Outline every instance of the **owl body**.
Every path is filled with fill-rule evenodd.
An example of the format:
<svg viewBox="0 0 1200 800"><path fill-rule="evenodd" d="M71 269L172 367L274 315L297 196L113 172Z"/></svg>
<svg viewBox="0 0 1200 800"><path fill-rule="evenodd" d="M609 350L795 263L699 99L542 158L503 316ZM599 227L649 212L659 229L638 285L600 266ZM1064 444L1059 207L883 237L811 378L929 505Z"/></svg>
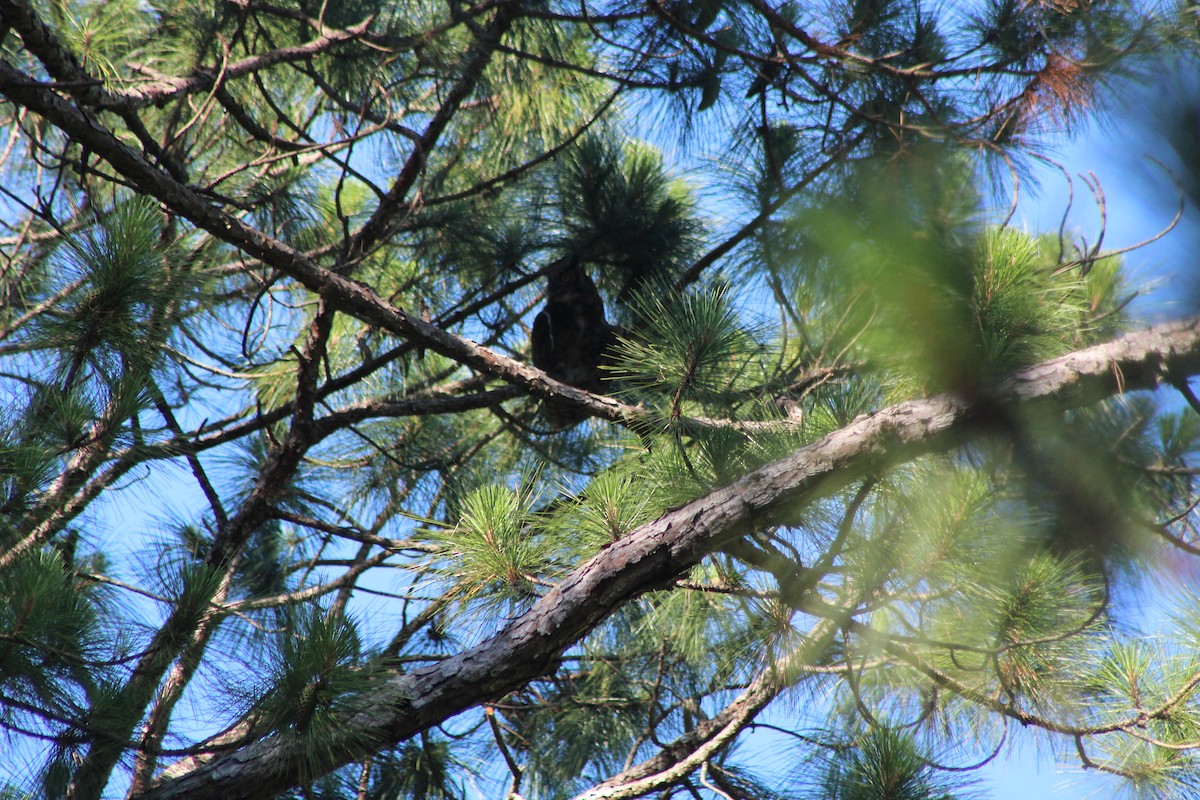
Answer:
<svg viewBox="0 0 1200 800"><path fill-rule="evenodd" d="M592 392L600 391L602 377L600 367L605 352L614 338L614 331L605 318L603 302L593 281L579 263L573 263L549 278L546 295L547 303L534 320L531 343L533 364L561 382ZM554 430L570 429L588 416L570 404L548 399L545 405L546 422Z"/></svg>

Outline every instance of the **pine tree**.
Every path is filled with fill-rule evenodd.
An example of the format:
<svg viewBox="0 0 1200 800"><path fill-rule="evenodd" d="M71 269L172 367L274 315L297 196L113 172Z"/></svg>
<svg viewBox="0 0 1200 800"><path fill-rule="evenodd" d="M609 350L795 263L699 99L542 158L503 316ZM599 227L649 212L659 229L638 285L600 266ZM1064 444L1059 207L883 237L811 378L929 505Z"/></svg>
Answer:
<svg viewBox="0 0 1200 800"><path fill-rule="evenodd" d="M1163 52L1191 54L1197 31L1189 14L1114 2L856 0L824 4L746 0L620 2L287 0L277 3L0 0L0 729L0 797L166 798L966 798L973 769L1020 746L1038 746L1156 797L1192 797L1200 785L1200 602L1190 591L1158 589L1162 619L1136 614L1137 593L1195 568L1200 405L1187 380L1200 372L1200 320L1141 325L1119 253L1009 226L995 187L1027 180L1048 146L1103 106L1111 88ZM1195 135L1171 139L1188 166Z"/></svg>

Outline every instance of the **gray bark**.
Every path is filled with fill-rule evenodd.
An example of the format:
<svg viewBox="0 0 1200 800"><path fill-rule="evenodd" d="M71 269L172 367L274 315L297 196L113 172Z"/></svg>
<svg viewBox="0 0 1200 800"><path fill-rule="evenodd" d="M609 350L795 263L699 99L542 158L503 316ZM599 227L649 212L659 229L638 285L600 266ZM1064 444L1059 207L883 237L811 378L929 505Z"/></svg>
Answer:
<svg viewBox="0 0 1200 800"><path fill-rule="evenodd" d="M354 732L342 742L329 742L317 764L302 744L273 738L209 759L193 758L170 769L158 786L140 795L138 800L259 798L272 796L312 774L320 773L395 744L480 703L496 699L554 668L558 658L606 617L641 594L667 585L727 541L767 525L799 521L806 505L841 488L857 478L924 453L946 449L980 431L994 429L989 409L1062 411L1125 392L1155 388L1166 376L1181 377L1200 372L1200 317L1149 328L1021 370L998 382L982 404L951 393L906 401L859 418L843 428L639 528L587 560L523 614L491 638L435 665L391 678L362 702L361 710L346 720L345 729Z"/></svg>

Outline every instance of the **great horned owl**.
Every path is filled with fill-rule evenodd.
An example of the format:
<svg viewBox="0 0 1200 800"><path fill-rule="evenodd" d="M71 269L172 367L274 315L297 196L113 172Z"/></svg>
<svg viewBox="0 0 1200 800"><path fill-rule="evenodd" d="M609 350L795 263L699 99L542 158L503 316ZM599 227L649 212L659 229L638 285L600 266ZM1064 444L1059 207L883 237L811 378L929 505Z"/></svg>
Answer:
<svg viewBox="0 0 1200 800"><path fill-rule="evenodd" d="M563 269L549 276L545 306L534 320L531 343L533 364L557 380L588 391L597 392L601 390L602 375L600 368L605 351L613 343L615 332L605 319L603 302L593 281L577 261L572 261ZM544 408L547 425L554 430L565 430L581 422L588 415L568 403L547 400Z"/></svg>

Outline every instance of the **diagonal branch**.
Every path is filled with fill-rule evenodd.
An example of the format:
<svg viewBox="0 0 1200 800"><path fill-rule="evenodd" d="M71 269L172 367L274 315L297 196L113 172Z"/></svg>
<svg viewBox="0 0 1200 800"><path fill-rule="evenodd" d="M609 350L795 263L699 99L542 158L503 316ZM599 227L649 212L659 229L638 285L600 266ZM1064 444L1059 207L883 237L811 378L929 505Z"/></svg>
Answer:
<svg viewBox="0 0 1200 800"><path fill-rule="evenodd" d="M327 744L315 764L312 749L294 739L279 736L215 758L138 796L143 800L265 797L281 791L308 775L334 769L379 748L392 745L480 703L498 698L553 668L564 651L587 635L597 624L632 599L669 583L725 542L768 525L796 521L805 506L863 476L926 453L949 448L989 426L984 411L956 395L946 394L903 402L858 419L843 428L639 528L578 567L531 608L490 639L434 665L391 678L364 698L343 727L355 735ZM1055 410L1075 408L1124 391L1154 388L1165 373L1188 375L1200 373L1200 317L1141 330L1111 342L1074 352L1015 373L995 386L988 403Z"/></svg>
<svg viewBox="0 0 1200 800"><path fill-rule="evenodd" d="M790 685L787 676L789 672L799 671L816 656L825 651L837 630L837 625L832 619L822 619L806 636L807 643L786 657L781 663L770 666L761 674L731 703L711 718L700 722L697 726L663 748L661 752L641 763L633 766L576 796L575 800L629 800L669 787L699 768L737 737L776 696Z"/></svg>
<svg viewBox="0 0 1200 800"><path fill-rule="evenodd" d="M281 63L307 60L345 43L365 38L373 19L369 17L345 30L323 28L313 39L300 45L279 48L245 57L216 69L201 69L188 76L171 76L154 73L155 80L124 91L105 88L103 81L87 73L73 52L59 40L52 28L41 20L32 4L26 0L0 0L0 17L20 34L25 47L36 56L50 74L74 95L89 105L112 110L129 111L164 103L183 95L210 91L224 81L232 80ZM129 65L145 72L153 71L139 65Z"/></svg>
<svg viewBox="0 0 1200 800"><path fill-rule="evenodd" d="M405 199L425 169L426 162L442 134L462 104L476 87L495 52L501 38L516 19L516 9L510 6L500 6L487 29L477 29L477 40L463 66L462 74L448 92L421 135L413 142L413 149L388 192L370 218L347 244L345 261L348 265L369 253L385 240L398 215L406 210Z"/></svg>
<svg viewBox="0 0 1200 800"><path fill-rule="evenodd" d="M331 307L417 343L452 360L530 390L543 397L553 397L572 402L591 415L616 421L643 416L642 410L612 398L596 395L554 380L537 368L504 356L398 308L367 286L321 266L303 253L249 225L206 200L198 192L153 165L87 114L43 83L36 81L0 58L0 93L16 104L36 112L108 162L140 192L152 196L180 216L268 266L280 270L323 297Z"/></svg>

